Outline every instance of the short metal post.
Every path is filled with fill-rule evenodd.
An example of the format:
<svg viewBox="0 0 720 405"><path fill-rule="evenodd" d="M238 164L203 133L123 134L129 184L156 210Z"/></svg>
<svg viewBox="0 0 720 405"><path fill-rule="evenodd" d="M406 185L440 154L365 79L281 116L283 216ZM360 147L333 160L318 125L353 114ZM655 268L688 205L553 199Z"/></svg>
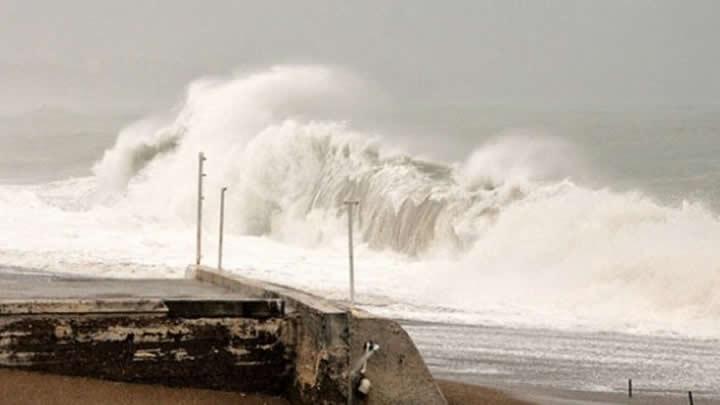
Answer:
<svg viewBox="0 0 720 405"><path fill-rule="evenodd" d="M348 369L347 373L348 383L348 390L347 405L353 405L354 401L354 382L352 368L352 310L350 309L347 314L348 326L347 330L348 330L347 340L348 342L348 363L347 365Z"/></svg>
<svg viewBox="0 0 720 405"><path fill-rule="evenodd" d="M222 270L223 245L224 220L225 193L227 191L227 187L223 187L221 190L220 205L219 231L218 257L218 270Z"/></svg>
<svg viewBox="0 0 720 405"><path fill-rule="evenodd" d="M632 379L629 379L628 382L628 395L631 399L632 397Z"/></svg>
<svg viewBox="0 0 720 405"><path fill-rule="evenodd" d="M198 156L198 191L197 214L197 236L196 245L197 249L196 254L196 265L200 265L201 263L202 250L201 246L202 242L202 202L204 198L203 195L203 177L206 175L203 171L204 162L206 159L203 153L201 151Z"/></svg>
<svg viewBox="0 0 720 405"><path fill-rule="evenodd" d="M688 395L689 403L690 405L694 405L693 397L692 392L693 391L688 391Z"/></svg>
<svg viewBox="0 0 720 405"><path fill-rule="evenodd" d="M354 267L353 234L353 207L360 203L357 201L345 201L344 204L346 204L348 208L348 235L349 257L350 286L350 299L351 307L354 306L355 291L354 284Z"/></svg>

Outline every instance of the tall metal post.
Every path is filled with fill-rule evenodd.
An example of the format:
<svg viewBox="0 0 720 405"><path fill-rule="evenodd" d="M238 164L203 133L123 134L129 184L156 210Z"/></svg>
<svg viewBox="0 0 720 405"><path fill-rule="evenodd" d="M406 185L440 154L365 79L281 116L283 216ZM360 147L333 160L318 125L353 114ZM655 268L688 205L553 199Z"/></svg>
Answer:
<svg viewBox="0 0 720 405"><path fill-rule="evenodd" d="M348 315L348 327L349 331L352 330L350 323L352 320L352 307L354 307L354 298L355 294L354 285L354 257L353 234L353 207L359 205L359 201L353 200L343 202L347 205L348 213L348 237L349 259L350 297L351 309ZM349 353L348 366L348 405L353 405L354 401L354 383L350 360L352 349ZM352 336L350 332L348 335L348 346L352 348Z"/></svg>
<svg viewBox="0 0 720 405"><path fill-rule="evenodd" d="M349 257L350 288L350 298L351 306L354 306L355 289L354 288L354 257L353 234L353 207L360 203L357 201L347 201L343 203L345 203L348 208L348 235Z"/></svg>
<svg viewBox="0 0 720 405"><path fill-rule="evenodd" d="M222 187L221 191L220 204L219 234L218 255L218 270L222 270L223 243L224 219L225 193L227 192L227 187Z"/></svg>
<svg viewBox="0 0 720 405"><path fill-rule="evenodd" d="M204 198L203 195L203 177L206 175L203 171L204 162L206 159L203 153L201 151L198 156L198 190L197 213L197 222L196 249L197 247L196 256L196 265L201 265L202 248L201 250L202 238L202 202Z"/></svg>

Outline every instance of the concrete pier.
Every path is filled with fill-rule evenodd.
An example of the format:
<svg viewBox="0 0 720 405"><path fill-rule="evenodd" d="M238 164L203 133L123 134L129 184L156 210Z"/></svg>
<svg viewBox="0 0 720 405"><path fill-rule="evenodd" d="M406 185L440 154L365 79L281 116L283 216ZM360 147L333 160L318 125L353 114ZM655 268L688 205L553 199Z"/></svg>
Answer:
<svg viewBox="0 0 720 405"><path fill-rule="evenodd" d="M285 327L283 302L279 300L251 298L224 288L194 280L128 280L83 278L40 273L0 272L0 366L70 375L79 375L122 381L278 394L283 393L292 369L290 361L291 353L286 349L282 336Z"/></svg>
<svg viewBox="0 0 720 405"><path fill-rule="evenodd" d="M369 339L381 345L381 350L369 360L365 376L373 383L369 395L353 402L359 404L446 404L445 400L408 335L397 323L339 305L295 289L250 279L209 268L193 266L187 279L106 279L66 276L40 272L0 268L0 367L5 367L116 380L281 395L298 404L347 404L349 389L348 369L362 355L363 345Z"/></svg>
<svg viewBox="0 0 720 405"><path fill-rule="evenodd" d="M294 368L288 393L292 402L306 404L346 404L348 391L348 368L362 355L364 343L371 340L381 345L381 350L368 361L366 376L372 383L372 388L367 398L358 399L355 403L372 404L423 405L448 404L420 354L409 336L397 322L320 298L302 291L284 286L255 280L205 267L194 267L191 274L195 279L206 281L254 297L284 299L289 319L295 322L294 339L287 344L294 349Z"/></svg>

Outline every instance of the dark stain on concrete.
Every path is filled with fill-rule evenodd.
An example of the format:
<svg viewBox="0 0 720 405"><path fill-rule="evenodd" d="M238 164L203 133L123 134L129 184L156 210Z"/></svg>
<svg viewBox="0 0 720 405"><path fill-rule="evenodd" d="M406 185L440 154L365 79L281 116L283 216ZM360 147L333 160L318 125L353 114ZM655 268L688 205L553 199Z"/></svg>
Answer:
<svg viewBox="0 0 720 405"><path fill-rule="evenodd" d="M0 317L0 363L5 366L69 375L88 376L128 382L158 383L168 385L275 394L283 393L288 384L292 369L289 350L279 336L284 321L280 319L212 318L187 319L124 314L109 316L44 316Z"/></svg>

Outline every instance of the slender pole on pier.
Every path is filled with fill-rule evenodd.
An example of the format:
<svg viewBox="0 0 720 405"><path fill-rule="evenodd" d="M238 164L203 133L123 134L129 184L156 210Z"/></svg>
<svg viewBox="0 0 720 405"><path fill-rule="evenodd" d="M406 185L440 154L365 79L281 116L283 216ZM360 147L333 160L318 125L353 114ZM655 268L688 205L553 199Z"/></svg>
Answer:
<svg viewBox="0 0 720 405"><path fill-rule="evenodd" d="M218 270L222 270L223 243L224 219L225 194L228 187L222 187L221 191L220 206L219 232L218 257Z"/></svg>
<svg viewBox="0 0 720 405"><path fill-rule="evenodd" d="M632 379L629 379L628 382L628 395L631 399L632 397Z"/></svg>
<svg viewBox="0 0 720 405"><path fill-rule="evenodd" d="M204 162L206 159L203 153L201 151L198 156L198 190L197 213L197 222L196 249L197 247L196 256L196 265L201 265L202 248L201 250L202 228L202 202L204 198L203 195L203 177L206 175L203 171Z"/></svg>
<svg viewBox="0 0 720 405"><path fill-rule="evenodd" d="M351 308L348 314L348 344L349 348L352 348L351 340L352 336L350 332L352 330L351 326L352 316L352 307L354 307L354 298L355 294L354 285L354 257L353 234L353 207L359 205L359 201L353 200L343 202L348 208L348 238L349 258L350 298ZM350 350L348 362L348 405L353 405L354 401L354 384L351 361L350 359L352 355Z"/></svg>
<svg viewBox="0 0 720 405"><path fill-rule="evenodd" d="M690 405L694 405L693 397L692 392L693 391L688 391L688 395L689 403Z"/></svg>
<svg viewBox="0 0 720 405"><path fill-rule="evenodd" d="M355 306L354 305L355 292L354 283L354 262L353 239L353 207L360 203L357 201L345 201L344 204L346 204L348 208L348 236L349 258L350 289L350 299L351 307Z"/></svg>

